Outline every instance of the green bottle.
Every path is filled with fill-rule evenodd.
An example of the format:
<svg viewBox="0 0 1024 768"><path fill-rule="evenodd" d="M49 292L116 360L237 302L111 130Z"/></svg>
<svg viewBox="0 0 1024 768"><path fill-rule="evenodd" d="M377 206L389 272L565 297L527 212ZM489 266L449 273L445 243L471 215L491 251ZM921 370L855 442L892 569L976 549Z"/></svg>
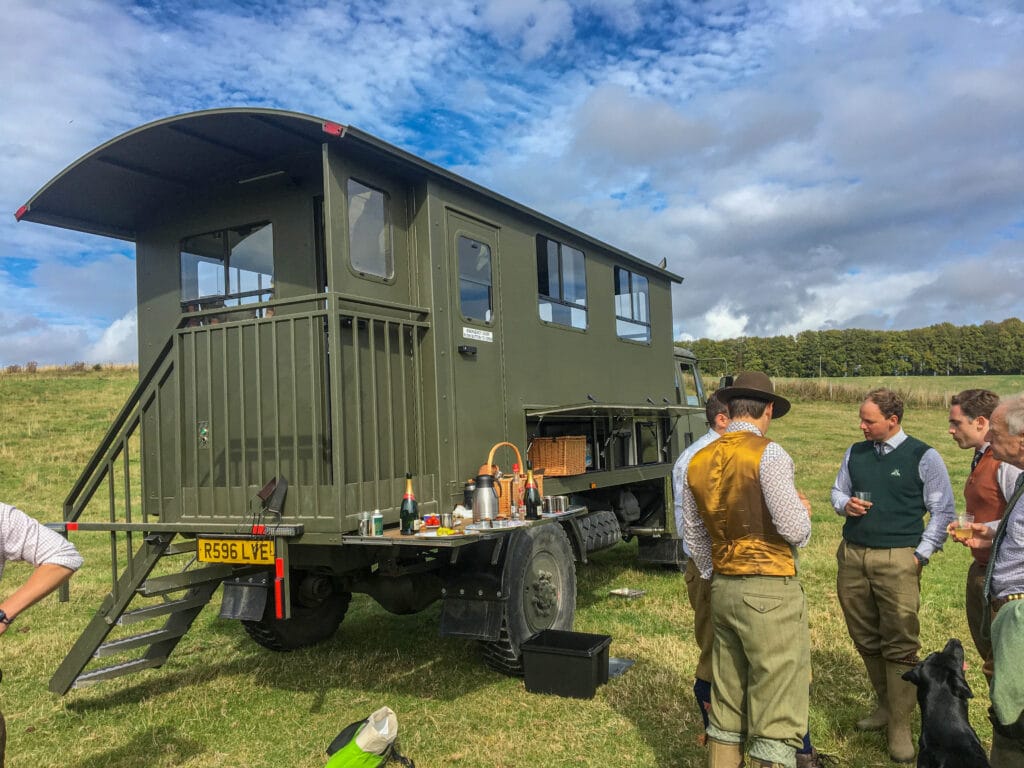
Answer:
<svg viewBox="0 0 1024 768"><path fill-rule="evenodd" d="M406 488L400 508L400 533L404 535L413 535L415 532L414 522L418 519L417 502L413 491L412 482L412 473L406 473Z"/></svg>

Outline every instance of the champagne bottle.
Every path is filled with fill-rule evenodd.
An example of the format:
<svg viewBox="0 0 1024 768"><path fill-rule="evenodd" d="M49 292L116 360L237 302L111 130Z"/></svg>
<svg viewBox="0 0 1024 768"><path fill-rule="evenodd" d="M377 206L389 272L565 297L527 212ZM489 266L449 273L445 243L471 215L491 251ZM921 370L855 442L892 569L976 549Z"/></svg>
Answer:
<svg viewBox="0 0 1024 768"><path fill-rule="evenodd" d="M539 519L539 515L542 505L542 500L533 473L532 462L527 461L527 476L524 497L524 502L526 510L525 518L529 520L534 520Z"/></svg>
<svg viewBox="0 0 1024 768"><path fill-rule="evenodd" d="M400 508L400 533L404 535L411 535L415 533L415 529L414 524L418 517L417 504L412 485L412 473L406 473L406 488Z"/></svg>

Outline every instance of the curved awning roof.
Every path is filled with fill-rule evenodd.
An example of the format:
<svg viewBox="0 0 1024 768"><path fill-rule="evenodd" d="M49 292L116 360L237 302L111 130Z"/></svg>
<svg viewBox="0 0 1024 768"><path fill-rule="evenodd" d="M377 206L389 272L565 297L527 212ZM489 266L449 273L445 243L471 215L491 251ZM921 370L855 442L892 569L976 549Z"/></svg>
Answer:
<svg viewBox="0 0 1024 768"><path fill-rule="evenodd" d="M319 150L325 142L341 140L359 145L360 149L417 174L444 179L573 234L585 242L591 242L648 271L658 273L678 283L683 278L577 230L359 130L310 115L273 109L227 108L189 113L155 121L124 133L84 155L52 179L15 213L17 219L134 241L137 234L166 203L214 185L236 183L264 172L277 160Z"/></svg>
<svg viewBox="0 0 1024 768"><path fill-rule="evenodd" d="M343 135L344 127L316 117L278 110L234 108L191 113L155 121L124 133L84 155L47 183L15 215L19 219L134 241L139 225L164 203L217 181L237 181L247 167L255 172L273 159L317 150L327 137Z"/></svg>

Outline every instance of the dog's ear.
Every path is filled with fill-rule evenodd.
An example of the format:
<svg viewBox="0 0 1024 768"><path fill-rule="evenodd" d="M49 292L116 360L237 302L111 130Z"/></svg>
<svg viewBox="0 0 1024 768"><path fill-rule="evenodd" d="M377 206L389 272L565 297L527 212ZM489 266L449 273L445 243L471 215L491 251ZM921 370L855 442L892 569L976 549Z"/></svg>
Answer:
<svg viewBox="0 0 1024 768"><path fill-rule="evenodd" d="M920 671L921 664L919 664L910 669L902 675L902 679L917 685L919 684L921 679L920 675Z"/></svg>

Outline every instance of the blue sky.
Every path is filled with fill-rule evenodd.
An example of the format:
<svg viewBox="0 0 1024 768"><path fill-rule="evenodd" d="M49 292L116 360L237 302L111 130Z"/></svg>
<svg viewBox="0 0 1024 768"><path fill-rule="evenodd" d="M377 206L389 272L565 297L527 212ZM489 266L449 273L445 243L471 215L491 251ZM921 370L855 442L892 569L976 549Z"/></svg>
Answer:
<svg viewBox="0 0 1024 768"><path fill-rule="evenodd" d="M829 327L912 328L939 322L974 323L1024 315L1024 44L1024 16L1019 3L874 1L682 2L675 0L397 0L363 3L298 0L210 2L99 0L7 0L0 36L0 206L9 213L0 222L0 365L36 360L41 363L128 361L135 359L134 266L130 245L13 220L13 212L60 170L102 142L150 120L210 107L251 105L294 110L357 126L652 262L663 259L686 281L674 291L674 332L680 338L784 334Z"/></svg>

